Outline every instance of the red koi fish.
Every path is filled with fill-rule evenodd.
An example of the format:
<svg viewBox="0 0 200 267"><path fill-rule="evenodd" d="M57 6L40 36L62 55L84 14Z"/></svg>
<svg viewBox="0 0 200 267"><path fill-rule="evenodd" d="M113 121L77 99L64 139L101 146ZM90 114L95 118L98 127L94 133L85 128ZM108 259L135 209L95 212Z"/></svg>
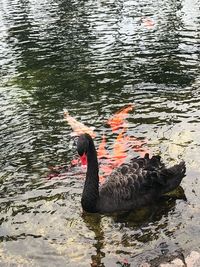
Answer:
<svg viewBox="0 0 200 267"><path fill-rule="evenodd" d="M102 183L108 175L112 172L114 168L118 167L125 162L125 161L129 156L130 153L127 153L132 149L139 154L144 157L145 153L150 153L148 149L143 146L147 143L144 141L132 136L132 137L125 135L126 131L125 123L125 119L127 118L129 112L134 108L133 103L124 108L114 114L112 118L107 121L107 122L111 127L114 132L119 129L123 127L122 131L118 135L113 144L112 151L112 155L106 148L106 136L103 134L101 143L98 148L97 153L99 161L100 169L100 182ZM89 133L94 139L95 135L92 128L86 126L75 119L66 111L64 113L64 117L69 124L73 128L74 134L79 135L82 133ZM86 167L87 165L87 159L85 155L80 158L76 158L71 161L71 167L79 166ZM63 168L62 166L52 168L55 174L51 174L53 177L58 175ZM70 171L70 165L69 168Z"/></svg>
<svg viewBox="0 0 200 267"><path fill-rule="evenodd" d="M125 119L127 118L128 114L132 109L133 111L134 106L133 104L129 104L129 105L124 108L123 108L115 113L107 122L107 124L111 127L113 132L115 132L120 129L120 128L125 126Z"/></svg>
<svg viewBox="0 0 200 267"><path fill-rule="evenodd" d="M119 166L124 162L127 155L126 150L126 145L124 141L123 135L124 133L124 128L123 130L117 137L113 145L112 155L107 151L105 147L106 143L105 136L103 136L103 138L98 150L98 157L100 165L100 173L103 175L100 175L100 182L104 181L105 178L104 177L108 176L113 170L115 168Z"/></svg>
<svg viewBox="0 0 200 267"><path fill-rule="evenodd" d="M127 156L127 147L126 140L124 136L124 134L126 130L124 127L123 129L119 134L116 139L116 140L113 145L113 165L116 167L120 166L123 162L124 164L125 159Z"/></svg>
<svg viewBox="0 0 200 267"><path fill-rule="evenodd" d="M113 168L112 164L111 163L111 156L107 150L106 149L106 138L104 134L103 134L101 143L100 144L97 151L97 155L100 163L100 173L103 174L99 176L100 180L100 183L103 183L105 179L105 176L107 176L112 172Z"/></svg>
<svg viewBox="0 0 200 267"><path fill-rule="evenodd" d="M101 143L100 144L98 148L97 153L98 159L105 158L110 158L110 154L109 153L106 149L106 138L104 134L103 134Z"/></svg>

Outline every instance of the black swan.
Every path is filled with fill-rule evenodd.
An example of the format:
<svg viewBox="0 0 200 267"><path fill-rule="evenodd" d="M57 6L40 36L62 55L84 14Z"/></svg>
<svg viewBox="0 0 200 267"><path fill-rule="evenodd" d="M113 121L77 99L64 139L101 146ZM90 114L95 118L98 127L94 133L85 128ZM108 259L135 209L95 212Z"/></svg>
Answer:
<svg viewBox="0 0 200 267"><path fill-rule="evenodd" d="M80 156L86 155L87 159L87 172L81 202L83 210L92 213L109 213L133 210L149 204L159 199L164 194L176 188L180 184L182 179L185 175L186 169L184 160L183 161L167 169L161 161L160 156L153 156L151 159L147 153L143 158L133 158L129 164L123 164L111 173L106 182L99 188L99 173L97 155L93 140L90 135L85 133L79 136L77 143L77 151Z"/></svg>

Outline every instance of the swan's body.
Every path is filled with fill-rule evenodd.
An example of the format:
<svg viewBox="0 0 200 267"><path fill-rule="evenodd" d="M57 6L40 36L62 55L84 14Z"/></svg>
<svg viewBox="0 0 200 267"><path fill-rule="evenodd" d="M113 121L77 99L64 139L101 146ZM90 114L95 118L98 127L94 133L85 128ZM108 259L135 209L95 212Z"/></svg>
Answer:
<svg viewBox="0 0 200 267"><path fill-rule="evenodd" d="M118 169L114 170L103 185L99 189L99 183L98 166L97 155L93 140L89 134L84 134L79 137L77 145L77 149L80 156L86 153L87 159L87 173L81 201L83 210L90 212L95 212L106 213L132 210L146 205L155 201L164 194L176 188L180 183L185 174L186 169L185 164L183 161L176 165L170 168L166 168L163 163L161 163L159 156L154 156L150 159L147 153L144 158L136 158L132 160L130 164L122 164Z"/></svg>

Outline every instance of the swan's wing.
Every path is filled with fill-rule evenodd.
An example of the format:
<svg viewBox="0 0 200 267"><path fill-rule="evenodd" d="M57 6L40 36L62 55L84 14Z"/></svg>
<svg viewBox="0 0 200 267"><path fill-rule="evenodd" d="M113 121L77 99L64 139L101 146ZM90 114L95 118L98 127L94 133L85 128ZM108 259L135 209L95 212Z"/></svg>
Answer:
<svg viewBox="0 0 200 267"><path fill-rule="evenodd" d="M138 195L145 194L150 188L158 186L164 183L164 181L160 181L159 176L157 172L148 170L142 167L136 162L133 163L132 166L123 164L122 166L113 172L109 177L107 181L102 186L100 190L100 196L112 198L119 200L128 200L132 199Z"/></svg>
<svg viewBox="0 0 200 267"><path fill-rule="evenodd" d="M185 164L186 163L182 162L170 168L165 168L163 164L160 162L160 158L153 158L153 162L150 162L150 159L134 159L130 165L123 164L121 167L111 173L111 174L108 178L107 182L103 184L99 191L100 201L101 210L108 212L120 210L128 210L140 207L149 203L153 201L159 197L163 194L172 190L178 186L185 175Z"/></svg>
<svg viewBox="0 0 200 267"><path fill-rule="evenodd" d="M135 163L139 164L139 167L147 170L155 171L155 170L157 171L164 168L165 167L164 163L161 162L161 157L159 155L153 156L150 158L149 159L149 155L147 152L143 158L136 157L138 158L133 158L131 161L130 166L134 164Z"/></svg>
<svg viewBox="0 0 200 267"><path fill-rule="evenodd" d="M146 198L150 197L151 198L158 196L171 190L178 186L182 179L185 175L186 168L184 162L177 164L170 168L166 168L161 161L159 156L155 156L150 159L148 157L142 158L133 159L130 165L124 164L116 170L114 170L108 178L107 182L104 183L100 189L100 197L114 198L118 200L127 200L136 199L139 197L143 196Z"/></svg>
<svg viewBox="0 0 200 267"><path fill-rule="evenodd" d="M150 190L154 189L155 190L161 186L164 186L166 182L166 177L161 176L161 172L165 167L161 160L160 156L153 156L151 159L147 153L144 158L135 158L131 160L130 164L122 164L121 167L116 170L114 170L108 178L106 183L101 186L100 192L100 196L104 195L108 197L113 197L124 200L128 200L138 196L139 195L147 194Z"/></svg>

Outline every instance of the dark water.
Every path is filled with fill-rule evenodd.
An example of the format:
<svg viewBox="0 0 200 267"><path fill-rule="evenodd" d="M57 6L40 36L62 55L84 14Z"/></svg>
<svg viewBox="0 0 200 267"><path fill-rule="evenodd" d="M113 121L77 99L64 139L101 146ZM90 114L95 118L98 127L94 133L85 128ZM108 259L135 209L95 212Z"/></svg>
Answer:
<svg viewBox="0 0 200 267"><path fill-rule="evenodd" d="M200 21L199 0L166 1L67 1L1 0L0 5L0 165L0 211L0 261L2 266L89 266L92 261L99 266L122 266L121 262L126 260L133 266L138 266L143 259L149 260L178 250L185 252L200 248L199 234L200 230L200 171L199 167L200 147L200 70L199 65ZM180 199L159 204L150 215L138 216L133 213L126 216L83 216L80 203L84 174L80 175L78 168L65 175L48 179L49 171L48 167L69 164L75 153L70 144L71 127L63 120L63 108L69 109L70 114L87 125L95 126L97 135L95 140L98 145L104 132L108 137L108 145L113 143L116 137L105 123L112 114L128 103L134 103L137 109L131 112L128 118L128 135L148 139L147 145L151 152L161 154L164 161L169 165L184 159L187 164L187 175L181 183L188 201Z"/></svg>

